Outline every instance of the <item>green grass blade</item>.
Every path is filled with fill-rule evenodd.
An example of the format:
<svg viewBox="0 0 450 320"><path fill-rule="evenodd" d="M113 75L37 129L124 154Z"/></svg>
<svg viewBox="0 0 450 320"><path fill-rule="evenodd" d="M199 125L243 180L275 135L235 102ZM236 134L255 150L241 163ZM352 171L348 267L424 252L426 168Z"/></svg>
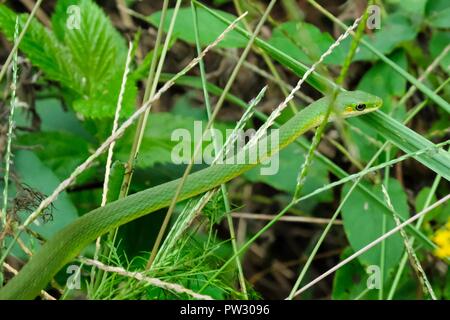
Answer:
<svg viewBox="0 0 450 320"><path fill-rule="evenodd" d="M433 148L435 145L431 142L414 131L403 125L386 114L380 111L376 111L363 117L365 122L370 123L372 127L376 128L379 134L407 153L412 153L425 148ZM450 154L442 148L438 148L436 147L434 151L413 157L418 161L446 179L450 181Z"/></svg>

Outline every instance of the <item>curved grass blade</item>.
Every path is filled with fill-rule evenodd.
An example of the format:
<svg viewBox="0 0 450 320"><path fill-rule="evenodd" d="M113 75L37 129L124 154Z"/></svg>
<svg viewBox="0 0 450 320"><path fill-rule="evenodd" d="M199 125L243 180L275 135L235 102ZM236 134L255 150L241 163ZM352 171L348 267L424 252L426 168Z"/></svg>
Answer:
<svg viewBox="0 0 450 320"><path fill-rule="evenodd" d="M442 148L438 148L431 142L422 136L397 121L383 112L374 112L361 117L367 122L377 129L378 132L385 138L407 153L413 153L420 149L429 148L435 150L430 152L415 156L413 157L418 161L446 179L450 181L450 154Z"/></svg>

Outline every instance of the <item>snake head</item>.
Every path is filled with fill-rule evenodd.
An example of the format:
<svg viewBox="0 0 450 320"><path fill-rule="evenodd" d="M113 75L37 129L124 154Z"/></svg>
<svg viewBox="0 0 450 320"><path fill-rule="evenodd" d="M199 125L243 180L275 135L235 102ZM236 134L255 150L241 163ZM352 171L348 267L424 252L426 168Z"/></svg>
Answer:
<svg viewBox="0 0 450 320"><path fill-rule="evenodd" d="M382 99L374 95L361 91L347 91L339 94L337 98L336 103L337 108L341 113L344 117L348 117L355 116L375 111L381 107L383 102Z"/></svg>

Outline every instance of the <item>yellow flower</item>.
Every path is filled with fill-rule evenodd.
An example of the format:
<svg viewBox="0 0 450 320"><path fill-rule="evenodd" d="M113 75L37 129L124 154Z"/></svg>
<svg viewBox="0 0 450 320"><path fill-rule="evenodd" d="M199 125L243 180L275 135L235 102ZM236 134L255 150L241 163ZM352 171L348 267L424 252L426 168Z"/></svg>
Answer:
<svg viewBox="0 0 450 320"><path fill-rule="evenodd" d="M433 238L433 241L437 244L438 248L435 251L435 255L440 258L450 258L450 218L445 227L437 231L436 232Z"/></svg>

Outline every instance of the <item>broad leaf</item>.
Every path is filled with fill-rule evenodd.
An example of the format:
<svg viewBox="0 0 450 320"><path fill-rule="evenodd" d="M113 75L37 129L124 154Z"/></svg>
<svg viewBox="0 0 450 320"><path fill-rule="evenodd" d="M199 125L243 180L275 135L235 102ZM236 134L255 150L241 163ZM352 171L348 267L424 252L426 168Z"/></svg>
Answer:
<svg viewBox="0 0 450 320"><path fill-rule="evenodd" d="M17 173L22 183L24 183L35 190L38 190L44 194L49 195L59 185L60 181L52 171L40 161L38 157L33 152L27 151L18 151L14 160ZM31 228L46 238L50 238L54 234L65 226L74 221L78 216L77 210L66 193L62 192L56 199L52 210L47 212L52 215L52 219L45 223L40 220L32 224ZM27 234L23 232L22 239L30 249L35 249L40 246L34 238L32 238ZM17 246L14 251L16 255L24 259L28 258ZM21 212L19 216L23 219L30 213Z"/></svg>
<svg viewBox="0 0 450 320"><path fill-rule="evenodd" d="M344 205L342 211L345 232L352 248L356 251L362 248L382 235L383 216L378 213L381 209L379 204L367 198L357 190L354 190ZM394 208L399 215L404 218L408 218L409 212L406 194L398 181L390 178L388 189L389 196ZM385 250L386 257L385 262L387 271L395 266L399 261L403 252L403 240L398 233L393 235L385 240L386 252ZM370 249L359 257L360 262L365 266L374 265L380 266L381 248L381 244ZM393 217L386 217L386 232L390 230L396 226ZM381 197L383 197L380 185L371 187L366 186ZM343 187L342 197L349 191L350 184Z"/></svg>
<svg viewBox="0 0 450 320"><path fill-rule="evenodd" d="M429 0L426 8L427 14L427 21L430 26L438 28L450 28L450 3L446 0Z"/></svg>
<svg viewBox="0 0 450 320"><path fill-rule="evenodd" d="M198 20L200 43L202 46L206 46L211 43L226 29L227 25L211 16L207 11L199 7L197 13ZM194 24L192 10L189 6L185 8L181 8L178 13L173 33L173 36L183 40L192 44L195 44L195 39ZM238 48L246 47L247 42L246 38L233 30L226 35L225 39L218 44L217 47ZM148 21L156 27L159 25L161 14L161 12L157 12L148 17ZM173 14L173 9L168 9L164 23L164 29L166 33L169 28L171 19ZM236 17L226 12L218 10L213 10L232 21L236 19Z"/></svg>
<svg viewBox="0 0 450 320"><path fill-rule="evenodd" d="M322 33L318 28L311 24L303 22L295 22L293 21L284 23L274 29L272 36L269 40L268 43L288 54L292 57L306 64L311 64L318 60L321 55L336 41L331 36L331 35L325 32ZM332 54L325 59L325 63L341 64L344 61L346 53L342 47L339 47L334 50Z"/></svg>

